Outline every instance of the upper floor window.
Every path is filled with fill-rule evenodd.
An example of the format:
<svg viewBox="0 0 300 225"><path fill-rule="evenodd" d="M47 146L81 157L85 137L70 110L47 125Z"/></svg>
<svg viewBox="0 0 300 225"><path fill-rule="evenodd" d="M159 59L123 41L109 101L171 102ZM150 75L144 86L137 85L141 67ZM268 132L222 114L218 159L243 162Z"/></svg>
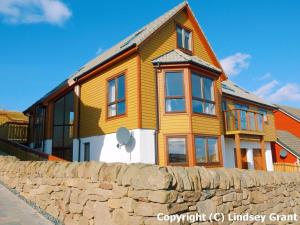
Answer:
<svg viewBox="0 0 300 225"><path fill-rule="evenodd" d="M215 115L215 107L214 82L212 79L193 73L192 76L192 102L193 112L196 113L202 113L206 114Z"/></svg>
<svg viewBox="0 0 300 225"><path fill-rule="evenodd" d="M191 31L184 28L178 25L177 25L176 29L177 33L177 47L182 49L186 49L187 50L192 51L192 33Z"/></svg>
<svg viewBox="0 0 300 225"><path fill-rule="evenodd" d="M268 121L268 114L266 109L264 109L260 108L259 111L259 113L263 115L263 119L265 123L266 122Z"/></svg>
<svg viewBox="0 0 300 225"><path fill-rule="evenodd" d="M166 72L165 77L165 108L166 112L184 112L185 110L185 102L184 89L183 76L183 72L181 71L179 72Z"/></svg>
<svg viewBox="0 0 300 225"><path fill-rule="evenodd" d="M126 110L125 93L125 75L123 74L119 76L112 79L108 81L108 117L113 117L125 114Z"/></svg>

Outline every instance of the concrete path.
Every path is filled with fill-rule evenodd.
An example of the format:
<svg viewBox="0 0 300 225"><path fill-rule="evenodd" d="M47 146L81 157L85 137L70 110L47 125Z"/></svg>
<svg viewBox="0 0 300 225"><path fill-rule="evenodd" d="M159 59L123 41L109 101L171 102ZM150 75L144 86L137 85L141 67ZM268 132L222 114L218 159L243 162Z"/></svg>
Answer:
<svg viewBox="0 0 300 225"><path fill-rule="evenodd" d="M22 200L20 199L0 184L0 225L53 225L53 223L52 223L46 219L45 218L26 203Z"/></svg>

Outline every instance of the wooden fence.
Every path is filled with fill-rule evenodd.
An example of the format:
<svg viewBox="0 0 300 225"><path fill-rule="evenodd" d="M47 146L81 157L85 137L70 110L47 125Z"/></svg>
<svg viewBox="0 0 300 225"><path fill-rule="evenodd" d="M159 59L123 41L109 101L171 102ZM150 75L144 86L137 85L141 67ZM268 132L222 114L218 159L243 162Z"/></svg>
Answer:
<svg viewBox="0 0 300 225"><path fill-rule="evenodd" d="M28 134L27 136L28 128L28 123L7 122L6 122L5 124L0 125L0 138L6 140L19 143L25 143L27 142Z"/></svg>
<svg viewBox="0 0 300 225"><path fill-rule="evenodd" d="M299 164L283 163L274 163L274 171L285 172L300 172L300 166Z"/></svg>

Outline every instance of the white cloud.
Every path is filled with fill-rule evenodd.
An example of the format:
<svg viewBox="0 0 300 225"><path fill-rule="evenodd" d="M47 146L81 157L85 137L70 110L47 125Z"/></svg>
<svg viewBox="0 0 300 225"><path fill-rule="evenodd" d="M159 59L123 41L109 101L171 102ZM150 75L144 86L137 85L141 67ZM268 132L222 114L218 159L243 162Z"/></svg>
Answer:
<svg viewBox="0 0 300 225"><path fill-rule="evenodd" d="M248 61L251 57L249 54L237 53L233 55L232 55L220 60L220 62L225 72L228 76L233 76L237 75L243 70L248 68L249 66L249 61Z"/></svg>
<svg viewBox="0 0 300 225"><path fill-rule="evenodd" d="M98 55L102 53L104 51L103 48L99 47L97 51L96 50L96 55Z"/></svg>
<svg viewBox="0 0 300 225"><path fill-rule="evenodd" d="M22 24L39 23L49 23L55 25L62 25L72 14L69 8L60 0L0 0L0 15L3 19L3 21L8 23L17 24L24 23Z"/></svg>
<svg viewBox="0 0 300 225"><path fill-rule="evenodd" d="M294 83L288 83L280 87L280 83L278 81L274 80L264 85L255 91L254 93L259 96L263 98L264 98L270 102L274 103L278 103L293 102L297 104L299 104L300 100L300 87L298 84Z"/></svg>
<svg viewBox="0 0 300 225"><path fill-rule="evenodd" d="M283 103L287 101L291 102L295 102L299 103L300 101L300 86L294 83L290 83L283 86L279 89L273 93L268 96L267 99L271 102L279 103Z"/></svg>
<svg viewBox="0 0 300 225"><path fill-rule="evenodd" d="M264 85L255 91L254 94L255 94L261 97L265 97L272 92L274 88L278 85L279 85L279 82L275 80L272 81Z"/></svg>
<svg viewBox="0 0 300 225"><path fill-rule="evenodd" d="M258 80L263 81L261 80L266 80L272 77L272 74L269 72L267 72L267 73L260 77Z"/></svg>

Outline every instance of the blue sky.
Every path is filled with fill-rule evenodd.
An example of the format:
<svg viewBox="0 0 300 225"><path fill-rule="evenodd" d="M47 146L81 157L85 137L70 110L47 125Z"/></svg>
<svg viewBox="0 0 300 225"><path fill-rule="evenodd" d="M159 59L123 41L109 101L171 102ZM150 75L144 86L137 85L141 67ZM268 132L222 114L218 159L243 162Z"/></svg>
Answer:
<svg viewBox="0 0 300 225"><path fill-rule="evenodd" d="M44 94L99 53L103 51L181 2L177 0L169 1L156 0L146 1L107 1L45 0L8 0L0 2L0 75L1 79L0 98L0 109L23 110L37 100ZM300 107L300 28L300 2L292 0L251 0L246 1L234 0L190 0L189 2L198 20L215 52L233 81L265 98L270 101Z"/></svg>

